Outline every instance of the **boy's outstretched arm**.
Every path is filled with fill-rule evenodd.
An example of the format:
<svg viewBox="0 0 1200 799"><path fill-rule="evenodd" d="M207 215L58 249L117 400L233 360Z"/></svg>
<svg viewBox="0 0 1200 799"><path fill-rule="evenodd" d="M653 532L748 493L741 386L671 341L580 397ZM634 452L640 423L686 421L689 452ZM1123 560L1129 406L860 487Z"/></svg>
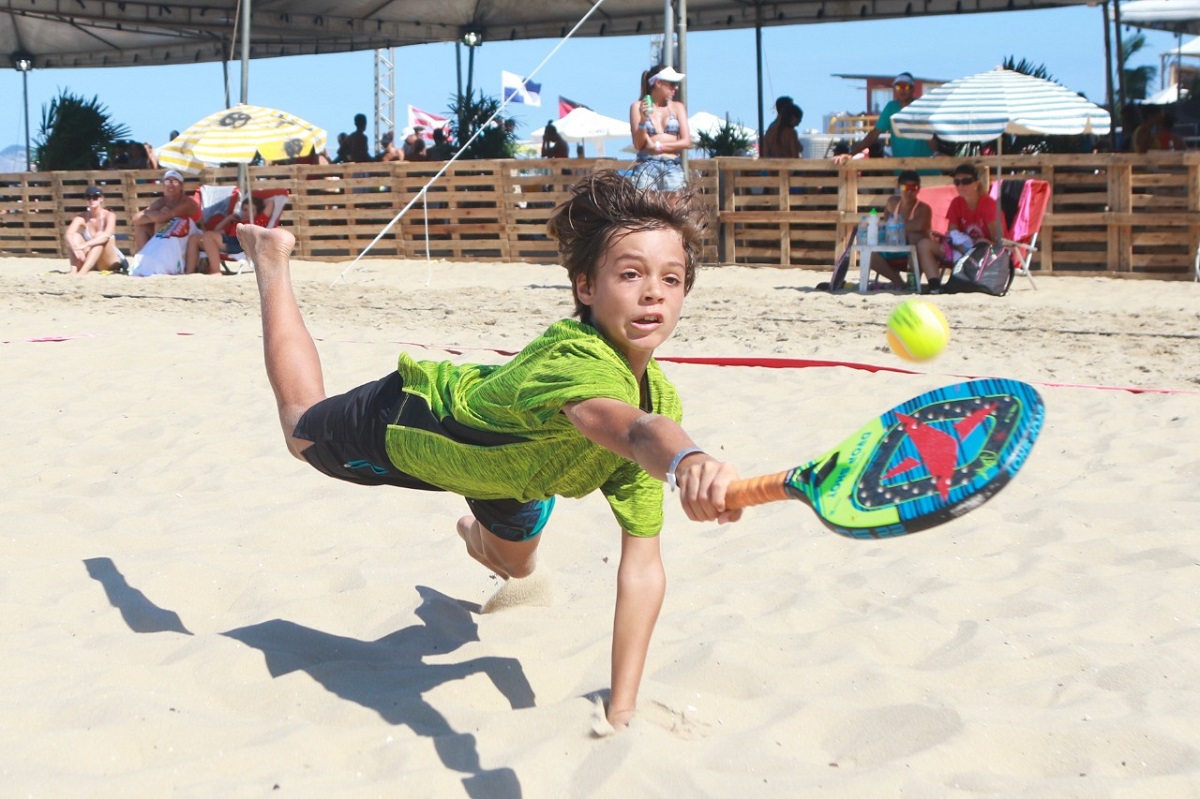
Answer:
<svg viewBox="0 0 1200 799"><path fill-rule="evenodd" d="M675 455L697 446L682 427L669 418L656 414L650 414L619 400L604 398L594 398L566 404L562 411L581 434L590 440L617 454L634 461L653 477L664 481ZM690 519L697 521L717 520L722 523L736 521L741 518L741 510L727 510L724 505L726 488L739 476L734 467L703 452L697 452L682 459L676 466L675 474L683 509Z"/></svg>
<svg viewBox="0 0 1200 799"><path fill-rule="evenodd" d="M661 558L658 537L639 538L622 531L622 546L618 574L611 657L611 692L606 719L615 727L627 726L635 711L638 690L652 634L665 594L666 580Z"/></svg>

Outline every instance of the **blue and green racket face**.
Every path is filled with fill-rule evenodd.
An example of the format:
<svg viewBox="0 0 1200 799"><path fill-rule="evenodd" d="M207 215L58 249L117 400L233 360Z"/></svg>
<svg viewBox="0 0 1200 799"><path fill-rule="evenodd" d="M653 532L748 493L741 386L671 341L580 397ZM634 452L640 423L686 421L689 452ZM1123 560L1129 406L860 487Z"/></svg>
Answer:
<svg viewBox="0 0 1200 799"><path fill-rule="evenodd" d="M952 385L923 394L883 414L821 458L788 474L787 490L807 502L833 531L855 538L883 538L920 531L966 513L997 493L1019 471L1040 431L1044 417L1044 405L1038 393L1028 384L1006 379L986 379Z"/></svg>

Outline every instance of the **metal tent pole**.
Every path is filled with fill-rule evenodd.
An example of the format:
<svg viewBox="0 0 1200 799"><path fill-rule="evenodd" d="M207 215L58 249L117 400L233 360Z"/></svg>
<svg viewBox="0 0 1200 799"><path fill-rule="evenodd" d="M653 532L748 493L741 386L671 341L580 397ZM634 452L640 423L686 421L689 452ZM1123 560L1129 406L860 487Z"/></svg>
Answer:
<svg viewBox="0 0 1200 799"><path fill-rule="evenodd" d="M248 104L250 42L252 4L252 0L241 0L242 4L241 31L241 88L240 103ZM241 196L244 200L250 196L250 192L248 168L246 164L238 164L238 184L241 190Z"/></svg>

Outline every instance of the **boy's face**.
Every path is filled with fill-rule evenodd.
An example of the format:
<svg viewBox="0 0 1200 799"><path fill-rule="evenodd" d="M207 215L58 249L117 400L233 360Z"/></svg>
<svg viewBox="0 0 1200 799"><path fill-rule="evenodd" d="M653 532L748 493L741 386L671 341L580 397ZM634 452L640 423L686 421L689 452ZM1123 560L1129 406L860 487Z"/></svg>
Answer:
<svg viewBox="0 0 1200 799"><path fill-rule="evenodd" d="M576 292L581 302L589 307L593 324L630 362L637 372L643 370L657 348L668 339L677 325L685 296L686 258L680 235L671 228L630 233L618 231L605 251L592 283L582 274L577 279Z"/></svg>

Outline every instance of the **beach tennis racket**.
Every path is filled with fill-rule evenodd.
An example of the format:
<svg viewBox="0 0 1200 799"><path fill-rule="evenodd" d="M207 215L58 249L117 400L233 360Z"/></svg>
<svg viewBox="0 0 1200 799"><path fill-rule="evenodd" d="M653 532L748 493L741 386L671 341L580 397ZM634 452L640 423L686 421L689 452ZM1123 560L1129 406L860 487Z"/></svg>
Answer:
<svg viewBox="0 0 1200 799"><path fill-rule="evenodd" d="M881 415L821 457L795 469L731 483L726 496L726 507L737 509L784 499L796 499L807 503L830 529L845 536L864 539L893 537L927 529L967 513L998 493L1020 470L1041 430L1045 411L1041 397L1031 385L1009 379L984 379L951 385L922 394Z"/></svg>

